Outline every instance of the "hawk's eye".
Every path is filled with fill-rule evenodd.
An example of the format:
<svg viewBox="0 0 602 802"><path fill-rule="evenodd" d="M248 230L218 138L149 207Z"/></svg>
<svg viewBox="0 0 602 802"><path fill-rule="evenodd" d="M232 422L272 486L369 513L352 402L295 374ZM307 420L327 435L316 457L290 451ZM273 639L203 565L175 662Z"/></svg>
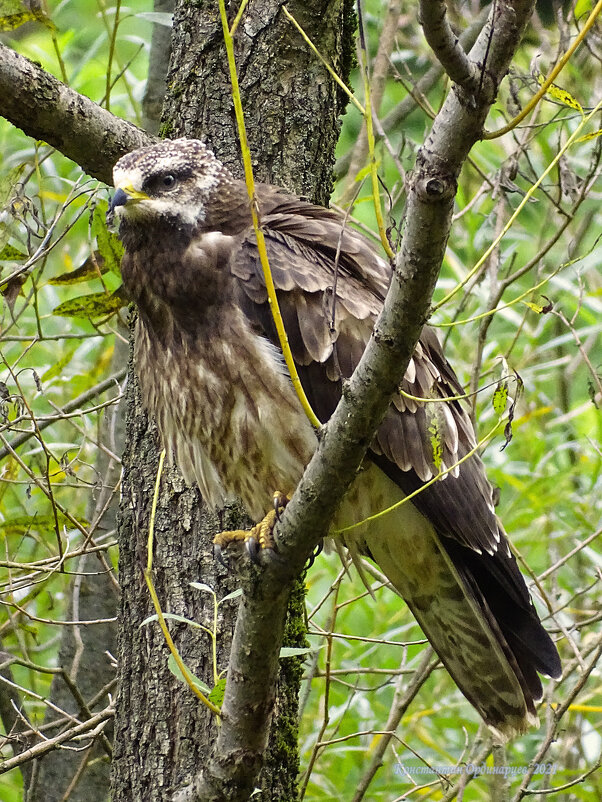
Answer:
<svg viewBox="0 0 602 802"><path fill-rule="evenodd" d="M175 176L171 174L167 174L162 177L161 182L162 187L166 189L172 189L176 185L177 181Z"/></svg>

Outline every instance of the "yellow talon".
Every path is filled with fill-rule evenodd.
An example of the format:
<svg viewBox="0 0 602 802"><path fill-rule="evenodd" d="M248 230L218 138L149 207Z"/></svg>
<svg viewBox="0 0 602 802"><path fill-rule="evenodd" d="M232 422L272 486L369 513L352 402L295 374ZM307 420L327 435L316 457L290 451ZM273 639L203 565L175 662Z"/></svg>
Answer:
<svg viewBox="0 0 602 802"><path fill-rule="evenodd" d="M247 551L253 562L258 562L257 555L260 550L269 549L274 549L275 545L273 534L274 528L291 496L276 491L273 496L273 509L269 511L263 519L249 530L229 530L218 533L213 540L215 556L223 562L221 555L223 550L231 543L240 541L244 542Z"/></svg>

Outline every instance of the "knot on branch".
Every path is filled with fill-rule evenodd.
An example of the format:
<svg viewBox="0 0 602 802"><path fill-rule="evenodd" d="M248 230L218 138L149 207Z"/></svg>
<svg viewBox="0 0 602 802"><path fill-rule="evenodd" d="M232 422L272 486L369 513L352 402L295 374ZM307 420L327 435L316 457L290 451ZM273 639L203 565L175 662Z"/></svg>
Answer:
<svg viewBox="0 0 602 802"><path fill-rule="evenodd" d="M445 184L440 178L429 179L426 183L426 194L434 198L438 198L442 197L445 191Z"/></svg>
<svg viewBox="0 0 602 802"><path fill-rule="evenodd" d="M456 181L453 175L442 173L433 174L431 171L430 174L425 173L417 175L412 183L414 192L417 194L421 201L431 204L449 200L455 198L456 188Z"/></svg>

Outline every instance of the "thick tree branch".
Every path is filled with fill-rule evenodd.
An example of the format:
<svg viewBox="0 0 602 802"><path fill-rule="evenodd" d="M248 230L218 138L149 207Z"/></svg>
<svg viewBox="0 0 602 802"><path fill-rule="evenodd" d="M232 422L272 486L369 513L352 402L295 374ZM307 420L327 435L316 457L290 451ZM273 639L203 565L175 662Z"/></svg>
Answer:
<svg viewBox="0 0 602 802"><path fill-rule="evenodd" d="M112 166L121 155L153 141L151 137L134 125L115 116L86 97L71 89L37 65L0 43L0 113L29 136L46 142L80 165L86 173L108 184L112 184Z"/></svg>
<svg viewBox="0 0 602 802"><path fill-rule="evenodd" d="M432 50L450 78L455 83L463 87L466 91L473 92L476 87L477 71L476 66L467 55L458 38L453 31L447 19L447 9L445 0L420 0L419 20L422 26L425 37Z"/></svg>
<svg viewBox="0 0 602 802"><path fill-rule="evenodd" d="M324 430L317 450L283 516L278 533L279 558L267 563L260 575L251 569L244 582L244 595L238 615L223 710L224 717L216 745L216 757L190 787L176 796L178 800L243 800L249 798L260 757L256 752L266 742L284 612L283 596L292 577L301 571L309 553L326 533L338 505L353 478L407 366L427 316L432 293L440 269L450 229L457 177L472 146L481 136L485 119L533 10L533 0L501 0L493 6L488 21L470 55L480 74L479 92L468 95L457 86L449 94L416 161L416 166L409 181L405 234L391 287L371 340L334 413Z"/></svg>

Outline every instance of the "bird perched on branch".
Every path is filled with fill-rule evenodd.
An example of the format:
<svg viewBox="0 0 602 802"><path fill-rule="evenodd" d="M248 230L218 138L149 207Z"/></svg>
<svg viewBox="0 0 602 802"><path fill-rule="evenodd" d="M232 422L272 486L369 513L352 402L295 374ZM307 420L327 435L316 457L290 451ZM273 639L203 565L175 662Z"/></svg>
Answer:
<svg viewBox="0 0 602 802"><path fill-rule="evenodd" d="M139 307L135 359L144 400L187 482L198 484L207 503L219 508L229 497L240 497L252 517L259 520L270 506L273 491L292 494L317 445L316 433L300 405L283 360L270 308L245 186L200 141L181 139L144 148L120 158L114 169L115 192L110 209L118 215L125 252L122 267L124 285ZM343 502L334 526L342 528L389 508L445 470L451 470L406 503L373 522L348 530L343 539L350 552L374 559L409 606L451 676L485 721L505 737L520 733L536 720L534 703L543 695L538 672L554 677L561 673L557 648L543 629L493 507L492 491L477 453L455 465L477 447L471 422L457 396L464 393L432 330L426 326L399 389ZM271 270L288 339L304 390L319 420L327 422L369 338L390 281L391 269L364 237L347 227L338 213L303 201L273 186L258 185L257 202ZM436 456L430 436L435 419L439 452Z"/></svg>

